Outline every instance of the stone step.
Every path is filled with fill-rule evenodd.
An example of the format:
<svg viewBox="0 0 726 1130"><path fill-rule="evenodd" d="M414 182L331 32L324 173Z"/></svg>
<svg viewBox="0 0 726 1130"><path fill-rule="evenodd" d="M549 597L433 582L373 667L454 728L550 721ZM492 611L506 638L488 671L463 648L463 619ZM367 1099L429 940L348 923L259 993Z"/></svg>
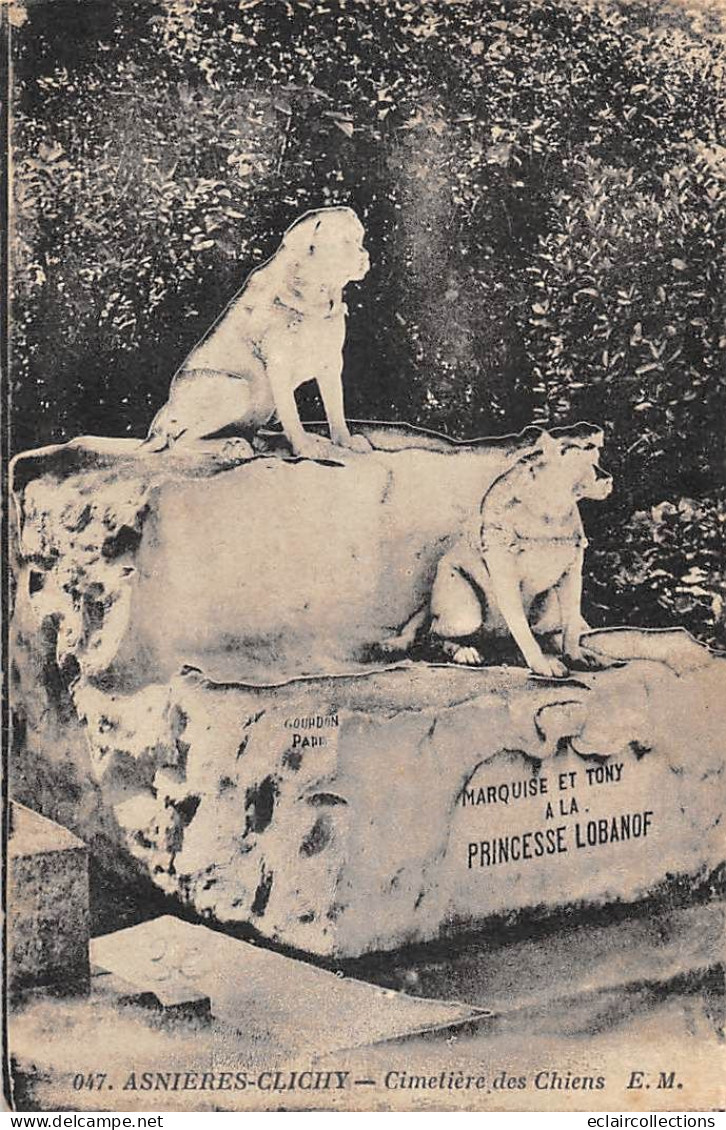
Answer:
<svg viewBox="0 0 726 1130"><path fill-rule="evenodd" d="M58 993L86 992L88 988L89 893L88 856L86 845L66 828L21 804L10 801L7 850L8 872L7 950L9 987L12 994L25 993L39 986Z"/></svg>
<svg viewBox="0 0 726 1130"><path fill-rule="evenodd" d="M379 984L432 998L447 993L476 1006L490 1008L499 1023L542 1013L564 1015L595 1010L613 995L676 991L685 985L705 986L723 958L723 945L726 934L726 904L719 900L694 906L643 905L641 914L614 914L609 922L581 916L580 922L538 925L524 921L514 927L491 926L465 942L438 943L390 955L380 955L348 964L349 971Z"/></svg>

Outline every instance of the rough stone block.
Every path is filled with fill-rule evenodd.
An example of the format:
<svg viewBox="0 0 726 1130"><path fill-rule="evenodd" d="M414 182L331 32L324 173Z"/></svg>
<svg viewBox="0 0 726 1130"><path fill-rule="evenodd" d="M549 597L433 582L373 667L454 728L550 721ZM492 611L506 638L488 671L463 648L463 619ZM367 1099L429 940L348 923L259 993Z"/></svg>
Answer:
<svg viewBox="0 0 726 1130"><path fill-rule="evenodd" d="M267 683L298 675L360 669L370 649L420 607L446 544L461 534L491 483L531 444L532 435L464 445L391 427L366 430L376 449L365 456L342 450L332 463L290 460L271 454L236 461L216 455L213 442L206 457L194 452L149 453L135 441L86 439L17 456L13 463L12 480L19 516L16 560L19 598L36 624L43 624L63 676L110 679L121 690L166 680L184 665L198 665L212 678Z"/></svg>
<svg viewBox="0 0 726 1130"><path fill-rule="evenodd" d="M492 915L641 898L677 876L705 882L723 864L719 787L724 761L726 663L680 631L601 630L588 643L626 665L558 682L532 678L524 668L465 669L416 663L375 668L364 649L417 608L441 549L477 511L480 496L516 451L516 444L461 446L402 436L395 429L369 433L378 450L331 466L262 456L231 468L210 456L144 456L129 442L66 445L19 458L14 468L19 515L15 641L18 751L13 763L17 794L70 823L115 868L132 866L166 891L220 922L249 923L266 937L317 955L351 957L474 927Z"/></svg>
<svg viewBox="0 0 726 1130"><path fill-rule="evenodd" d="M11 991L18 992L27 988L46 986L62 992L84 991L88 988L89 970L88 946L89 932L88 855L85 844L66 829L20 804L11 801L11 823L8 841L8 972Z"/></svg>

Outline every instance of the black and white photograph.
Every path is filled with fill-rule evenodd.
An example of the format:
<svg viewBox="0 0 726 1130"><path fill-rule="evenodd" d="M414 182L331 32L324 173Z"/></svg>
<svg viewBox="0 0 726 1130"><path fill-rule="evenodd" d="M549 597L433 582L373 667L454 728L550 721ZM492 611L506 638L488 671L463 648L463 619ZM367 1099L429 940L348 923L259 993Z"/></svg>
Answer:
<svg viewBox="0 0 726 1130"><path fill-rule="evenodd" d="M6 56L4 414L4 729L3 788L5 1106L13 1112L716 1112L725 1109L724 964L726 697L726 8L721 0L9 0L0 11Z"/></svg>

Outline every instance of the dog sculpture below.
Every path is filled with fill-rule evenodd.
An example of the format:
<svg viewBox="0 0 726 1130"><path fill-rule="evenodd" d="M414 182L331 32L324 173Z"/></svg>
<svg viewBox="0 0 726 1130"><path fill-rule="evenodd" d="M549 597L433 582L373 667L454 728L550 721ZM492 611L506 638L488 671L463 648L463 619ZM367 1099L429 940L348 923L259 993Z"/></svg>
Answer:
<svg viewBox="0 0 726 1130"><path fill-rule="evenodd" d="M369 256L363 245L364 229L354 212L347 207L320 209L304 215L288 230L276 255L255 271L173 377L168 400L154 418L145 444L153 451L210 436L233 424L250 438L276 414L295 455L313 457L325 454L326 441L303 430L295 400L295 389L311 379L317 381L334 444L360 451L371 450L365 437L351 435L344 415L342 373L347 309L341 297L346 282L363 279L370 266Z"/></svg>
<svg viewBox="0 0 726 1130"><path fill-rule="evenodd" d="M604 500L612 490L612 477L598 466L603 433L587 424L549 434L543 433L538 443L495 481L484 496L476 529L461 537L438 563L429 603L413 616L400 632L384 642L385 652L407 650L427 623L432 637L456 664L482 665L479 636L512 636L533 673L553 677L566 676L569 664L578 667L598 666L600 661L583 650L580 641L587 626L581 615L582 570L586 541L577 504L581 498ZM536 636L551 636L560 642L563 659L544 653Z"/></svg>

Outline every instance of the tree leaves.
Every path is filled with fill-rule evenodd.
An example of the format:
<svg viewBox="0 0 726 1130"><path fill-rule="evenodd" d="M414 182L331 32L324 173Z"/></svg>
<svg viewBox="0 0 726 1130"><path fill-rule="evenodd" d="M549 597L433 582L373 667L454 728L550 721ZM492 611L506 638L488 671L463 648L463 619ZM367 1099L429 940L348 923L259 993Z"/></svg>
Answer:
<svg viewBox="0 0 726 1130"><path fill-rule="evenodd" d="M285 226L305 210L325 203L354 205L368 228L374 270L361 287L351 288L346 378L350 410L362 416L401 419L462 435L516 431L529 422L602 421L618 488L606 510L616 563L631 514L659 499L715 488L715 421L725 413L722 232L726 177L715 74L724 41L706 17L683 8L663 35L664 8L655 22L645 0L574 4L566 0L483 0L476 4L405 0L280 1L159 0L151 9L140 3L112 5L102 40L90 27L61 53L25 53L32 37L41 42L49 5L29 5L27 25L16 29L14 316L17 442L27 446L91 430L140 433L167 392L170 375L250 271L272 252ZM616 589L606 568L602 574L602 600L651 589L648 579ZM678 599L697 599L693 625L707 632L705 595L671 590L669 616ZM653 535L636 569L656 569L665 544ZM103 422L91 415L100 388L106 404ZM35 434L36 400L48 406ZM662 590L648 614L664 616Z"/></svg>

